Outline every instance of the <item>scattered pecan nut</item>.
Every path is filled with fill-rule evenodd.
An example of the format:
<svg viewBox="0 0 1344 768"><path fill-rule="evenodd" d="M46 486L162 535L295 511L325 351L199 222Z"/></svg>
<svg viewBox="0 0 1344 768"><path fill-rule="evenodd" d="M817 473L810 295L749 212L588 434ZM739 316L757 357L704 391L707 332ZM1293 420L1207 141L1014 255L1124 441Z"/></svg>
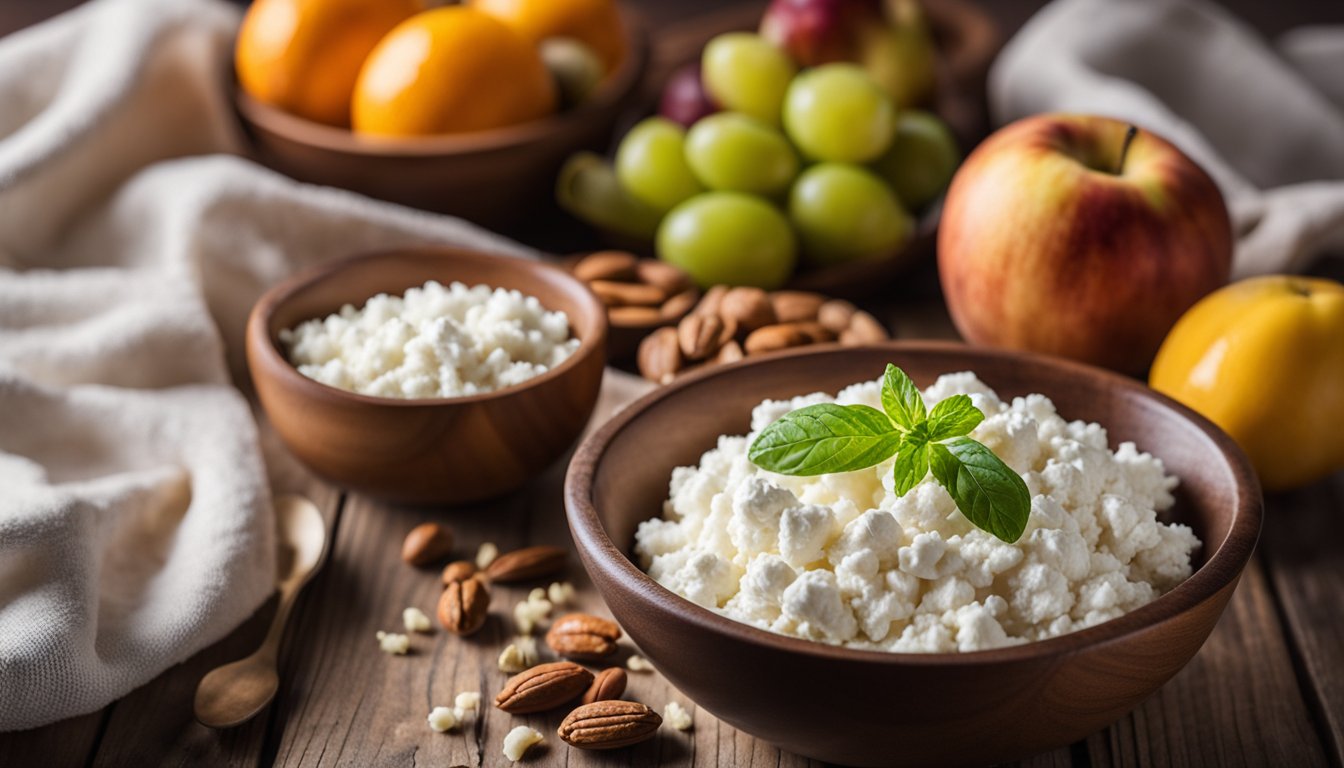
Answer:
<svg viewBox="0 0 1344 768"><path fill-rule="evenodd" d="M613 749L629 746L646 740L654 736L662 723L662 717L646 705L638 702L618 700L610 700L581 705L569 714L562 722L557 731L561 739L572 746L584 749Z"/></svg>
<svg viewBox="0 0 1344 768"><path fill-rule="evenodd" d="M545 637L548 646L560 656L585 660L599 660L610 656L616 652L618 641L622 634L620 628L612 621L588 614L572 613L555 620Z"/></svg>
<svg viewBox="0 0 1344 768"><path fill-rule="evenodd" d="M490 593L484 582L477 575L461 581L454 581L446 585L438 603L437 616L441 625L448 631L461 636L473 634L483 627L489 612Z"/></svg>
<svg viewBox="0 0 1344 768"><path fill-rule="evenodd" d="M511 677L495 699L495 707L512 714L523 714L546 711L560 706L580 696L592 684L593 676L590 671L572 662L560 661L532 667Z"/></svg>
<svg viewBox="0 0 1344 768"><path fill-rule="evenodd" d="M450 554L453 544L453 533L446 527L438 523L427 522L418 525L409 532L404 540L401 554L404 561L416 567L428 565L445 558Z"/></svg>

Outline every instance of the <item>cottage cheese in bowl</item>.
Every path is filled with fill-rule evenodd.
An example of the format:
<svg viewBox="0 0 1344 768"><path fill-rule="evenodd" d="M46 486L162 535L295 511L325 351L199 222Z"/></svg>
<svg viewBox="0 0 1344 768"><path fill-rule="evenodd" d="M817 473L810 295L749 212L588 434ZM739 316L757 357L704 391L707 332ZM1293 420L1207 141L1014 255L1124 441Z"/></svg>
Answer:
<svg viewBox="0 0 1344 768"><path fill-rule="evenodd" d="M1104 622L1148 603L1189 577L1199 540L1188 526L1163 521L1178 480L1166 473L1160 460L1125 442L1112 452L1101 425L1063 420L1047 397L1037 394L1004 402L971 372L945 375L922 394L929 406L955 394L967 394L986 417L971 433L1024 479L1032 500L1026 532L1012 545L969 523L944 488L929 476L900 498L894 493L891 458L867 470L805 477L780 475L758 468L748 458L748 447L759 432L785 413L816 403L864 404L880 409L880 381L854 384L833 397L819 394L759 404L753 412L750 436L723 436L696 466L675 469L662 518L642 522L636 534L636 553L651 576L672 591L725 616L770 631L843 646L899 652L956 652L998 648L1056 636Z"/></svg>
<svg viewBox="0 0 1344 768"><path fill-rule="evenodd" d="M432 280L399 296L378 294L359 309L349 305L323 319L313 319L279 334L291 361L303 375L331 386L362 394L392 398L450 398L484 393L519 384L559 365L579 348L579 340L571 336L568 317L562 311L548 311L537 299L514 290L479 285L472 287L456 282L446 286Z"/></svg>

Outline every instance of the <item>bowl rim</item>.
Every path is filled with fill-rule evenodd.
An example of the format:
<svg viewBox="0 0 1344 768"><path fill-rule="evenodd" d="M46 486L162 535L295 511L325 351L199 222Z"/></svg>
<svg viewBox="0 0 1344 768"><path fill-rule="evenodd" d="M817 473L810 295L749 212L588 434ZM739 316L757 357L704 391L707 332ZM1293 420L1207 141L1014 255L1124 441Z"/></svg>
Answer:
<svg viewBox="0 0 1344 768"><path fill-rule="evenodd" d="M627 54L621 63L598 87L591 98L574 107L519 124L463 133L404 137L356 134L351 128L334 126L307 119L257 99L244 91L233 75L232 86L236 108L246 123L299 144L348 155L414 158L466 154L505 149L532 143L554 134L558 126L588 120L595 113L614 107L637 91L650 60L647 26L640 12L621 6L621 17L628 45Z"/></svg>
<svg viewBox="0 0 1344 768"><path fill-rule="evenodd" d="M245 345L248 351L250 375L255 379L258 374L252 355L259 354L259 363L287 386L298 390L303 397L327 401L397 408L418 408L476 404L521 395L567 375L589 357L604 354L608 329L605 307L586 285L563 270L543 260L468 247L445 245L417 245L355 254L309 267L274 285L259 298L249 314ZM281 350L277 333L273 334L270 328L275 313L299 293L359 265L389 259L405 257L454 261L505 263L512 269L538 272L559 283L576 287L585 312L591 316L595 332L579 338L579 347L558 365L525 381L489 392L453 397L415 398L390 398L358 393L334 387L303 375ZM571 336L575 335L575 320L569 317Z"/></svg>
<svg viewBox="0 0 1344 768"><path fill-rule="evenodd" d="M565 476L564 504L572 535L587 565L666 611L675 612L702 630L729 635L735 640L837 661L928 666L958 666L1017 662L1069 655L1089 647L1105 645L1159 625L1198 606L1238 580L1257 543L1262 524L1263 500L1259 482L1245 454L1226 433L1198 413L1128 377L1081 363L1038 354L985 348L947 341L893 341L859 347L817 345L734 362L692 373L635 400L586 438L577 450ZM1234 478L1236 503L1227 535L1211 552L1207 561L1186 580L1148 604L1097 625L1058 636L1011 646L976 651L925 653L849 648L772 632L717 614L667 589L634 564L609 537L592 500L593 482L598 466L614 438L648 408L673 393L715 377L732 376L745 367L796 357L821 356L855 350L885 350L899 355L955 352L1016 361L1031 366L1091 377L1149 399L1192 422L1215 445Z"/></svg>

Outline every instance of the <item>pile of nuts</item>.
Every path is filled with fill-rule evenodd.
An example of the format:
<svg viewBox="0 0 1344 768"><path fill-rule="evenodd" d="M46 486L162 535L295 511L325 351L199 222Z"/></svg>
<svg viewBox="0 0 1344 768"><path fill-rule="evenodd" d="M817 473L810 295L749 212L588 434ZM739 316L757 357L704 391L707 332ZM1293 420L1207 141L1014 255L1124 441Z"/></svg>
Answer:
<svg viewBox="0 0 1344 768"><path fill-rule="evenodd" d="M664 719L646 704L621 699L628 681L626 670L612 665L594 673L574 660L601 665L617 655L622 632L614 621L590 614L570 613L554 619L545 635L545 644L560 661L539 664L534 640L530 635L537 621L549 614L552 608L572 601L575 589L566 582L555 582L545 589L537 588L513 611L520 637L500 655L500 670L516 671L495 698L495 707L512 715L543 712L578 703L561 724L556 734L569 745L585 749L610 749L631 745L655 736ZM568 554L563 548L544 545L528 547L503 554L489 543L482 545L475 560L454 560L441 569L443 589L437 608L438 621L448 632L465 637L480 630L488 620L492 585L526 582L552 577L567 567ZM421 569L449 558L455 541L450 529L437 523L424 523L412 529L403 543L402 559ZM542 733L521 725L509 733L504 742L505 756L518 760L529 747L543 739ZM429 717L430 727L439 732L456 727L469 708L459 705L455 710L437 706ZM386 652L403 655L409 644L408 637L379 632L379 641ZM417 608L404 611L408 631L428 631L428 620ZM678 706L670 726L682 731L692 726L689 715ZM633 654L626 663L632 671L648 670L647 662Z"/></svg>
<svg viewBox="0 0 1344 768"><path fill-rule="evenodd" d="M742 358L810 344L836 342L846 345L859 345L883 341L889 338L887 330L872 315L857 308L849 302L810 292L785 290L768 292L758 288L716 286L707 291L700 303L676 326L657 329L641 342L637 356L638 370L645 378L658 383L668 383L679 374L705 366L737 361Z"/></svg>
<svg viewBox="0 0 1344 768"><path fill-rule="evenodd" d="M608 308L608 319L615 326L645 326L678 319L687 313L696 303L699 293L689 276L678 268L664 262L638 258L632 254L619 251L601 251L584 257L573 266L572 274L589 285L591 289Z"/></svg>

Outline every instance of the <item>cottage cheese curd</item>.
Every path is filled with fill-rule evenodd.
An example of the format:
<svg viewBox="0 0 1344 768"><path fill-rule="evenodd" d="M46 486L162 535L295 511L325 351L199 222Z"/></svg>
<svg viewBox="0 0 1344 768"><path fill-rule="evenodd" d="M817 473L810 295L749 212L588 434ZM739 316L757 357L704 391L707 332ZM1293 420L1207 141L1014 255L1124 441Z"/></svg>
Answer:
<svg viewBox="0 0 1344 768"><path fill-rule="evenodd" d="M754 409L749 436L723 436L696 466L675 469L662 518L643 522L636 533L636 551L649 575L672 591L730 618L771 631L844 646L903 652L977 651L1052 637L1110 620L1151 601L1192 574L1191 553L1201 544L1188 526L1163 522L1158 514L1171 507L1177 479L1165 473L1162 461L1125 442L1112 452L1100 424L1064 421L1048 398L1035 394L1006 403L970 372L945 375L923 394L929 406L954 394L966 393L987 418L971 434L1022 476L1032 496L1030 520L1020 541L1010 545L973 526L957 509L949 494L929 476L900 499L893 493L892 459L865 470L812 477L783 476L757 468L747 458L748 446L765 426L792 410L819 402L860 403L880 408L880 381L854 384L833 397L815 394L784 401L765 401Z"/></svg>
<svg viewBox="0 0 1344 768"><path fill-rule="evenodd" d="M359 310L350 305L323 319L313 319L279 335L300 373L326 384L357 393L392 398L456 397L488 392L521 383L561 363L578 349L579 340L571 337L567 315L560 311L547 311L536 298L516 291L479 285L472 287L456 282L446 286L432 280L420 288L410 288L404 296L376 295Z"/></svg>

